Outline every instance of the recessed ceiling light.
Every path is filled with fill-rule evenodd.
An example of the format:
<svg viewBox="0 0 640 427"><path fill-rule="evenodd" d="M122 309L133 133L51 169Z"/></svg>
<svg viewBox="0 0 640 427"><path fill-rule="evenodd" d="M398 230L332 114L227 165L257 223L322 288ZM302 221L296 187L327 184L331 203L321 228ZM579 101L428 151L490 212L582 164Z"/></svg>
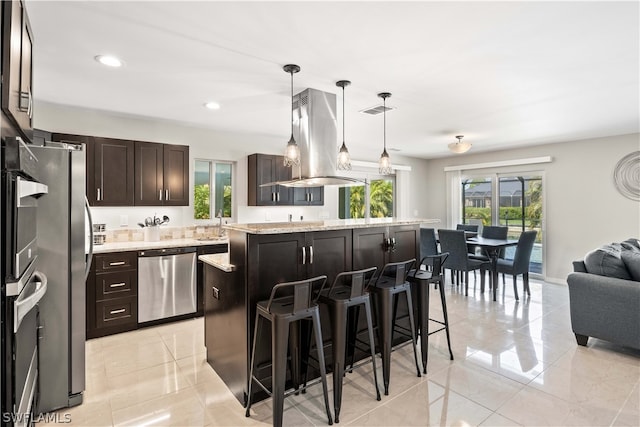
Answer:
<svg viewBox="0 0 640 427"><path fill-rule="evenodd" d="M203 105L207 108L212 110L216 110L220 109L220 105L218 103L214 102L207 102Z"/></svg>
<svg viewBox="0 0 640 427"><path fill-rule="evenodd" d="M111 55L97 55L96 57L95 55L95 60L102 64L106 66L113 67L120 67L124 64L123 61L116 57Z"/></svg>

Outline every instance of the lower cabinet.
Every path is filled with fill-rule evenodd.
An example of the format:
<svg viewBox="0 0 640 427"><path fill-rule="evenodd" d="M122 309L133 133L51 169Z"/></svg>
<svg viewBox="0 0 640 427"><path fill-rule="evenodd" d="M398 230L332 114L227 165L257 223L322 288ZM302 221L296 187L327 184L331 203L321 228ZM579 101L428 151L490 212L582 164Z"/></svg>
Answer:
<svg viewBox="0 0 640 427"><path fill-rule="evenodd" d="M204 313L204 299L203 292L205 283L204 274L204 263L197 259L197 293L196 316L202 316ZM227 252L227 244L217 244L215 245L202 246L197 248L197 256L203 255L223 253Z"/></svg>
<svg viewBox="0 0 640 427"><path fill-rule="evenodd" d="M137 307L137 252L119 252L113 253L96 254L86 283L87 287L86 298L86 330L87 338L94 338L121 332L137 329L138 322Z"/></svg>

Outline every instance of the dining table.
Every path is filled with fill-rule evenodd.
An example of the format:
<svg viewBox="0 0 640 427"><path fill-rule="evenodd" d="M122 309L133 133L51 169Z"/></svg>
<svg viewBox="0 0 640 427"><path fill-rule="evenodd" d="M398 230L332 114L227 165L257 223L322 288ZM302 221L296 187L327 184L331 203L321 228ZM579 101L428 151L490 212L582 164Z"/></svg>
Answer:
<svg viewBox="0 0 640 427"><path fill-rule="evenodd" d="M476 236L474 237L470 237L466 239L468 245L471 246L480 247L487 255L491 263L491 283L493 287L493 300L497 301L497 289L498 277L497 264L501 249L517 245L518 240L504 239L493 239Z"/></svg>

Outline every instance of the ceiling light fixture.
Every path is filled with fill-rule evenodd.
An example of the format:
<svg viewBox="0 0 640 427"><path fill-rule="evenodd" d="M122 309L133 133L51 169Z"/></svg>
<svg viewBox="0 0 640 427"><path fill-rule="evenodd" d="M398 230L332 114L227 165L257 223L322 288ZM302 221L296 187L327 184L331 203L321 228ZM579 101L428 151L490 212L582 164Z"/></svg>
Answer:
<svg viewBox="0 0 640 427"><path fill-rule="evenodd" d="M284 166L296 166L300 164L300 150L293 136L294 120L293 97L293 74L300 71L300 66L292 64L288 64L283 67L284 71L291 74L291 136L288 142L285 150L284 161Z"/></svg>
<svg viewBox="0 0 640 427"><path fill-rule="evenodd" d="M379 163L379 173L383 175L387 175L392 173L392 169L390 159L386 149L386 98L390 97L391 93L386 92L378 93L378 97L382 97L383 101L383 151L380 158Z"/></svg>
<svg viewBox="0 0 640 427"><path fill-rule="evenodd" d="M472 146L472 144L468 142L462 142L462 137L463 139L464 135L458 135L454 138L457 138L459 140L457 142L453 142L448 144L448 149L454 153L460 154L469 151Z"/></svg>
<svg viewBox="0 0 640 427"><path fill-rule="evenodd" d="M336 82L336 86L341 87L343 92L343 98L342 96L343 104L342 108L343 118L343 123L342 127L343 133L343 139L341 147L340 147L337 159L337 170L351 170L352 168L349 151L348 150L345 143L345 98L344 91L345 87L351 84L351 82L347 80L341 80Z"/></svg>
<svg viewBox="0 0 640 427"><path fill-rule="evenodd" d="M220 109L220 104L210 101L212 102L206 102L204 105L207 109L216 110Z"/></svg>
<svg viewBox="0 0 640 427"><path fill-rule="evenodd" d="M116 67L120 67L124 64L123 61L116 57L111 55L98 55L94 57L96 61L106 66L118 68Z"/></svg>

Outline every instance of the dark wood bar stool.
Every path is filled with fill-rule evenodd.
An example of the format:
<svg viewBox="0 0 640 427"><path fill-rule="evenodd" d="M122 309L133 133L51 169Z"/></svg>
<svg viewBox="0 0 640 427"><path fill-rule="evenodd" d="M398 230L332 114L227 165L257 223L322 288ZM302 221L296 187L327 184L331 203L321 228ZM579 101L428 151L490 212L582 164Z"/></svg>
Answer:
<svg viewBox="0 0 640 427"><path fill-rule="evenodd" d="M429 335L445 330L450 356L450 360L454 360L450 340L449 327L444 284L444 275L442 266L449 255L448 253L424 256L419 265L429 265L433 269L430 271L420 270L419 266L415 269L411 271L408 277L409 282L416 285L418 298L417 304L418 322L418 328L420 332L421 353L423 368L423 373L427 374L428 346L428 339ZM439 290L443 314L443 321L430 318L429 311L429 285L434 283ZM443 326L429 333L429 322L430 320Z"/></svg>
<svg viewBox="0 0 640 427"><path fill-rule="evenodd" d="M408 274L416 259L406 261L391 263L385 265L373 286L369 288L371 293L375 296L375 301L377 308L377 317L376 321L379 334L379 345L382 356L383 370L383 379L385 391L385 395L389 395L390 369L390 363L393 337L393 333L396 328L396 315L397 299L400 294L405 295L407 303L410 325L410 337L412 342L417 373L417 377L421 376L417 354L416 343L416 332L413 314L413 307L410 284L407 280Z"/></svg>
<svg viewBox="0 0 640 427"><path fill-rule="evenodd" d="M303 319L311 319L317 350L325 403L329 426L333 423L329 406L321 328L318 306L312 299L314 288L322 288L327 280L325 275L294 282L280 283L273 287L269 300L257 302L257 306L248 390L248 396L245 416L249 417L252 400L252 387L254 382L268 394L272 396L273 402L273 426L282 427L284 398L290 394L301 390L296 386L295 390L286 393L286 380L287 354L290 324ZM272 380L271 392L254 374L256 367L256 348L261 335L261 327L264 320L271 322ZM291 354L292 359L300 357L300 354ZM286 295L277 297L278 293Z"/></svg>
<svg viewBox="0 0 640 427"><path fill-rule="evenodd" d="M338 423L342 399L342 391L347 345L348 313L351 308L358 310L360 306L364 306L367 320L367 324L376 395L377 401L381 400L378 384L375 357L375 344L373 330L372 313L369 294L367 289L375 274L376 266L368 269L340 273L329 288L320 292L318 296L318 302L326 304L329 310L332 333L333 365L333 389L335 422ZM357 330L357 323L353 322L353 328ZM352 333L353 339L355 339L354 333ZM352 364L351 369L355 368Z"/></svg>

